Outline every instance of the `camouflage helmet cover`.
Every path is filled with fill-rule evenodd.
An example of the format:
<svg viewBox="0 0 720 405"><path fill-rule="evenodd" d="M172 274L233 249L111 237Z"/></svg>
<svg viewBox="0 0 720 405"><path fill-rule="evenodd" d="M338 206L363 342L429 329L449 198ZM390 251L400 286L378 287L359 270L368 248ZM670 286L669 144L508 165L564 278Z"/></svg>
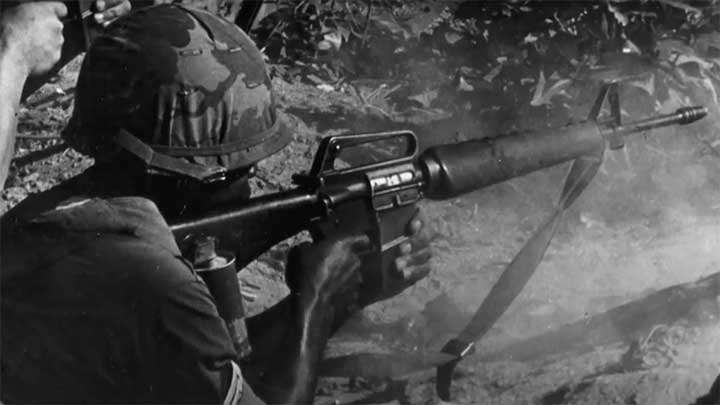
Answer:
<svg viewBox="0 0 720 405"><path fill-rule="evenodd" d="M278 117L271 83L262 55L250 38L236 26L210 13L174 5L160 5L136 11L116 21L101 37L97 38L87 53L78 79L75 110L64 136L77 149L96 158L107 158L119 149L129 152L143 160L150 169L205 180L234 169L245 168L283 148L291 139L290 133Z"/></svg>

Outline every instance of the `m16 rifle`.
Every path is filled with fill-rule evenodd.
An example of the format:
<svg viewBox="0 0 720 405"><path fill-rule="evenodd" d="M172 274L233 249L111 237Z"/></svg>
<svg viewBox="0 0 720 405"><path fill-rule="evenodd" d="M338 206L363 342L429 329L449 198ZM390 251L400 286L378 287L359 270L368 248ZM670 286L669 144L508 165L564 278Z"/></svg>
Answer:
<svg viewBox="0 0 720 405"><path fill-rule="evenodd" d="M615 121L598 123L594 118L579 124L533 132L508 135L431 147L419 154L417 137L410 131L399 131L331 136L321 141L309 172L292 176L297 188L254 198L229 211L170 225L179 242L198 235L228 235L242 247L236 258L238 267L242 268L277 243L304 230L310 230L316 235L365 233L371 236L379 252L387 252L401 243L404 226L415 210L414 205L422 199L447 199L497 183L582 157L601 155L608 145L612 149L623 147L625 136L664 126L693 123L707 114L705 107L686 107L669 114L625 124ZM363 161L363 156L389 150L387 155L372 162ZM603 91L612 96L614 84ZM599 105L590 116L597 116ZM389 275L379 275L382 280Z"/></svg>
<svg viewBox="0 0 720 405"><path fill-rule="evenodd" d="M539 170L573 160L557 210L551 218L527 243L503 273L466 329L444 347L442 353L429 354L421 360L407 358L411 364L404 368L438 366L438 394L447 401L453 369L459 360L474 350L474 345L503 313L528 281L541 260L563 213L589 183L601 164L605 150L622 148L628 135L666 126L692 123L706 116L707 110L702 106L680 108L675 112L625 124L621 122L617 82L604 85L585 122L564 127L429 147L420 154L417 136L410 131L399 131L331 136L321 141L309 172L295 175L293 180L297 188L254 198L226 211L170 225L181 249L199 237L210 235L237 243L236 266L241 269L278 243L307 229L315 239L338 235L367 234L375 247L363 260L373 262L372 274L363 274L363 281L384 287L394 276L392 262L395 250L405 240L404 227L417 210L416 205L423 198L438 200L454 197ZM397 356L388 356L385 363L378 355L357 355L333 359L322 370L325 375L352 376L360 371L361 376L386 377L389 370L398 370ZM597 119L607 99L610 106L610 119Z"/></svg>

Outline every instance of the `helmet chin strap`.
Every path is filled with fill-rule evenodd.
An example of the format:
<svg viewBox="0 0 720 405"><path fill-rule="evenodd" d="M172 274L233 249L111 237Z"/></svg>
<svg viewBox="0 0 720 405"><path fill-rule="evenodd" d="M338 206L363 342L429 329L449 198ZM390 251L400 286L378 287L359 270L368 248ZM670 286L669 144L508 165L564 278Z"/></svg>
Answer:
<svg viewBox="0 0 720 405"><path fill-rule="evenodd" d="M215 182L224 180L227 172L226 168L219 166L202 165L189 162L183 159L173 157L155 151L148 145L124 129L120 129L114 138L114 142L122 148L140 159L149 167L156 170L184 175L199 181L204 181Z"/></svg>

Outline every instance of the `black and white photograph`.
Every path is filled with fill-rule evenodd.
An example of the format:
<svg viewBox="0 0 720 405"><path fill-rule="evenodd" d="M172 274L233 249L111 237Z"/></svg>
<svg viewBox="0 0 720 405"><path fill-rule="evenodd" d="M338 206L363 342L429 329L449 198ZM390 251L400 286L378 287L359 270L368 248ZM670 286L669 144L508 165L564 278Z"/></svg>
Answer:
<svg viewBox="0 0 720 405"><path fill-rule="evenodd" d="M0 0L0 404L447 405L720 405L720 0Z"/></svg>

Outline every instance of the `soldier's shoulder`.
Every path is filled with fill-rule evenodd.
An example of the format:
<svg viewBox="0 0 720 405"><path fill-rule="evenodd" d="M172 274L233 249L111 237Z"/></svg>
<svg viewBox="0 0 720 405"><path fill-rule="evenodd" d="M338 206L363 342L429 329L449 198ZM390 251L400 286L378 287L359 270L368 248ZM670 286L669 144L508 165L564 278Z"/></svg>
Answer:
<svg viewBox="0 0 720 405"><path fill-rule="evenodd" d="M178 255L179 251L171 231L157 207L151 200L141 197L91 198L80 196L74 196L63 199L49 208L39 209L22 209L17 212L11 211L3 220L3 233L33 233L32 230L48 235L60 235L74 233L90 233L106 235L118 234L138 239L153 245L157 245Z"/></svg>

